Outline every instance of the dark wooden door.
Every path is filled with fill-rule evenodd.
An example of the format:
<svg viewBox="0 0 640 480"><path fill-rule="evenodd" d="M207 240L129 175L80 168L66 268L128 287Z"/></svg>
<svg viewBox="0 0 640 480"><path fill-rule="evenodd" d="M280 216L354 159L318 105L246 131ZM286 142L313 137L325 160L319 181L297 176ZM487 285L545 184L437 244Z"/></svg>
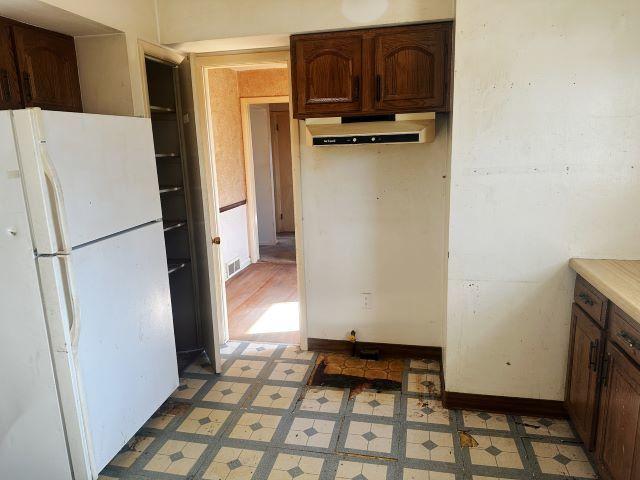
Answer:
<svg viewBox="0 0 640 480"><path fill-rule="evenodd" d="M451 23L396 28L380 29L374 38L375 58L374 62L375 76L375 96L374 109L380 111L400 112L421 111L427 109L448 110L449 100L449 77L450 61Z"/></svg>
<svg viewBox="0 0 640 480"><path fill-rule="evenodd" d="M572 322L568 380L566 403L567 409L578 433L589 450L594 447L598 392L598 376L601 353L603 346L603 332L599 327L579 306L574 303L572 309Z"/></svg>
<svg viewBox="0 0 640 480"><path fill-rule="evenodd" d="M17 69L11 35L11 27L0 24L0 109L17 109L22 108L22 102L16 68Z"/></svg>
<svg viewBox="0 0 640 480"><path fill-rule="evenodd" d="M320 116L324 115L335 116L345 113L351 113L361 111L362 55L362 37L359 32L345 34L337 33L327 34L307 35L302 38L292 37L292 52L295 58L292 62L293 68L293 83L296 113L300 115L309 115Z"/></svg>
<svg viewBox="0 0 640 480"><path fill-rule="evenodd" d="M25 107L39 107L53 110L82 111L74 41L73 38L42 30L19 26L13 28L20 79L22 86Z"/></svg>
<svg viewBox="0 0 640 480"><path fill-rule="evenodd" d="M596 459L601 473L605 478L613 480L640 480L640 368L629 360L613 343L608 342L604 368L606 374L602 390L602 401L596 448Z"/></svg>

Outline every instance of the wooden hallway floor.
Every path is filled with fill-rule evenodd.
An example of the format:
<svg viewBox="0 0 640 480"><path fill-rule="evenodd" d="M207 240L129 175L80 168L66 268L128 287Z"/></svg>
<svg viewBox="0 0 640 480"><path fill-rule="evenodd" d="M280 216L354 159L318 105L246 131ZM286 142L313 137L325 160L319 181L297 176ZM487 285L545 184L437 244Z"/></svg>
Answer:
<svg viewBox="0 0 640 480"><path fill-rule="evenodd" d="M253 341L296 344L300 342L296 263L280 263L260 262L251 265L226 282L227 304L229 323L229 334L231 340Z"/></svg>

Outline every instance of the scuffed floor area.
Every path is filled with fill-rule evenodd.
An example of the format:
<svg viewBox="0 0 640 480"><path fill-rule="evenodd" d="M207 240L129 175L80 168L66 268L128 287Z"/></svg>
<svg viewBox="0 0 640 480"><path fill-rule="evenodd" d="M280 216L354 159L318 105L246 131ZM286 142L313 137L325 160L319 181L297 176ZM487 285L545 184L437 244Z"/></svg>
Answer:
<svg viewBox="0 0 640 480"><path fill-rule="evenodd" d="M178 479L359 480L525 479L596 478L591 464L567 420L526 417L444 409L440 401L440 366L437 361L406 359L388 366L389 372L398 372L402 384L401 391L383 392L364 390L351 395L348 390L306 386L317 359L317 354L299 351L293 346L230 341L223 349L223 374L215 375L209 366L197 361L186 369L178 389L102 473L99 479Z"/></svg>

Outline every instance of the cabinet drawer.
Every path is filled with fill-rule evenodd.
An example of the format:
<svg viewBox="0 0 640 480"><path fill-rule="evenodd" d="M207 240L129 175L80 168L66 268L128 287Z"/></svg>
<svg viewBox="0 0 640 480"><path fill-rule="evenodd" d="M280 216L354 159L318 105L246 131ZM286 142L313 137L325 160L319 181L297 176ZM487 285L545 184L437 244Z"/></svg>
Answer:
<svg viewBox="0 0 640 480"><path fill-rule="evenodd" d="M618 307L614 305L611 316L609 334L611 341L617 345L634 360L640 364L640 326L626 314Z"/></svg>
<svg viewBox="0 0 640 480"><path fill-rule="evenodd" d="M603 328L605 328L607 315L608 300L599 292L581 277L579 275L576 279L574 294L574 301L598 323Z"/></svg>

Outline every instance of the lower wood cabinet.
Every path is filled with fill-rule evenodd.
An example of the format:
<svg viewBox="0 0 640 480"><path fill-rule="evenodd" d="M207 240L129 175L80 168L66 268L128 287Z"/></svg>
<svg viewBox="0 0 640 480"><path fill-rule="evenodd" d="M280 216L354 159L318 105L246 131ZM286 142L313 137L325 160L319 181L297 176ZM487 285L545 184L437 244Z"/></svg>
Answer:
<svg viewBox="0 0 640 480"><path fill-rule="evenodd" d="M593 449L595 440L596 412L598 404L599 386L599 367L604 335L603 331L575 302L572 308L572 328L567 391L566 406L575 428L589 449Z"/></svg>
<svg viewBox="0 0 640 480"><path fill-rule="evenodd" d="M578 276L574 296L569 359L565 405L578 434L588 448L594 452L598 473L606 480L640 480L640 325L583 279Z"/></svg>
<svg viewBox="0 0 640 480"><path fill-rule="evenodd" d="M604 362L604 369L601 407L597 443L596 457L600 473L605 479L626 480L640 480L640 368L636 365L613 343L609 341Z"/></svg>

